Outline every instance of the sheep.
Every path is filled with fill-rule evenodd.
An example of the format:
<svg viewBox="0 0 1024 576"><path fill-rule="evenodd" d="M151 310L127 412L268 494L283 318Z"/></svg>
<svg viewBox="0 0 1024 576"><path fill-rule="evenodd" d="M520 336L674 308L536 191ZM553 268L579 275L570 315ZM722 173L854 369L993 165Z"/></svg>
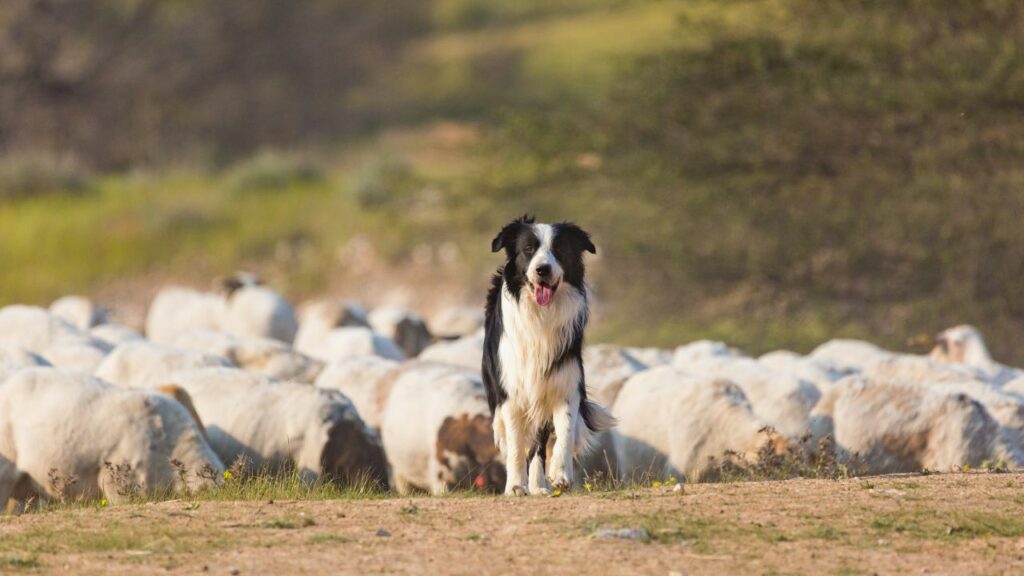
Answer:
<svg viewBox="0 0 1024 576"><path fill-rule="evenodd" d="M153 344L147 341L123 343L113 350L94 372L96 376L109 382L125 387L148 388L165 383L168 376L178 371L204 367L232 367L231 362L221 356Z"/></svg>
<svg viewBox="0 0 1024 576"><path fill-rule="evenodd" d="M482 362L484 343L484 333L482 329L475 333L455 340L435 343L421 352L418 358L421 360L442 363L480 371Z"/></svg>
<svg viewBox="0 0 1024 576"><path fill-rule="evenodd" d="M716 463L727 453L736 453L751 461L757 460L760 451L768 441L776 453L785 449L787 441L780 436L771 438L762 432L767 424L756 417L740 387L727 380L688 375L671 366L661 366L639 373L624 385L617 398L614 411L619 422L613 434L620 479L628 483L649 476L665 481L672 476L694 480L711 477L715 474Z"/></svg>
<svg viewBox="0 0 1024 576"><path fill-rule="evenodd" d="M397 372L400 366L398 362L375 356L365 356L340 359L329 364L315 381L315 387L338 390L351 400L366 424L372 429L379 430L381 417L390 389L390 383L394 380L388 376Z"/></svg>
<svg viewBox="0 0 1024 576"><path fill-rule="evenodd" d="M979 331L971 325L961 325L943 331L936 338L936 347L930 352L930 357L937 362L967 366L983 373L986 379L998 385L1004 384L1024 375L1024 371L1005 366L993 360Z"/></svg>
<svg viewBox="0 0 1024 576"><path fill-rule="evenodd" d="M728 355L716 355L685 363L675 362L674 367L682 371L700 377L729 379L741 388L756 415L783 435L794 438L799 437L807 431L809 414L820 398L821 392L814 384L791 375L773 370L751 358Z"/></svg>
<svg viewBox="0 0 1024 576"><path fill-rule="evenodd" d="M895 355L869 364L862 375L874 380L927 386L930 391L948 394L966 394L979 402L998 423L1001 435L1007 445L1017 446L1024 451L1024 398L985 380L986 375L979 370L963 364L944 364L923 356L907 355Z"/></svg>
<svg viewBox="0 0 1024 576"><path fill-rule="evenodd" d="M93 338L108 345L111 349L123 343L131 341L140 341L144 340L141 334L127 327L116 324L108 323L95 326L89 330L89 335Z"/></svg>
<svg viewBox="0 0 1024 576"><path fill-rule="evenodd" d="M647 369L645 365L634 358L622 348L614 345L601 344L585 347L583 356L588 394L602 405L614 410L614 404L617 396L625 382L634 375ZM590 449L580 457L579 467L584 477L591 478L606 475L610 478L618 477L613 437L610 431L603 431L593 435L590 439Z"/></svg>
<svg viewBox="0 0 1024 576"><path fill-rule="evenodd" d="M830 362L834 367L841 371L851 373L860 371L869 362L881 358L889 357L891 353L871 343L852 339L834 339L817 347L809 356L813 360Z"/></svg>
<svg viewBox="0 0 1024 576"><path fill-rule="evenodd" d="M484 310L480 307L457 306L447 308L432 317L429 322L429 332L444 340L456 339L473 334L484 327Z"/></svg>
<svg viewBox="0 0 1024 576"><path fill-rule="evenodd" d="M50 366L50 363L43 357L20 348L2 345L0 345L0 384L14 373L26 368ZM0 501L1 506L4 501Z"/></svg>
<svg viewBox="0 0 1024 576"><path fill-rule="evenodd" d="M659 366L668 365L672 364L674 351L651 347L628 347L624 350L631 356L645 365L652 368Z"/></svg>
<svg viewBox="0 0 1024 576"><path fill-rule="evenodd" d="M80 330L87 331L96 326L105 324L110 321L107 312L103 307L82 296L71 295L59 298L50 305L49 311L56 316L65 320Z"/></svg>
<svg viewBox="0 0 1024 576"><path fill-rule="evenodd" d="M817 439L831 433L842 461L855 460L864 465L867 471L874 474L909 472L918 472L924 469L945 470L964 465L977 466L989 458L1008 458L1017 466L1019 462L1011 447L1003 445L998 424L979 402L964 393L948 393L924 386L868 378L863 376L850 376L840 381L824 395L812 414L813 434Z"/></svg>
<svg viewBox="0 0 1024 576"><path fill-rule="evenodd" d="M206 430L211 446L224 462L233 465L242 458L255 469L276 471L295 469L302 482L309 483L322 479L344 482L366 482L383 489L387 488L386 461L376 434L369 430L350 401L341 392L297 384L277 382L269 378L233 368L214 367L180 371L162 380L158 384L174 384L187 391Z"/></svg>
<svg viewBox="0 0 1024 576"><path fill-rule="evenodd" d="M11 305L0 309L0 345L19 347L37 354L58 343L75 342L91 342L90 337L66 321L39 307L19 305Z"/></svg>
<svg viewBox="0 0 1024 576"><path fill-rule="evenodd" d="M180 287L171 287L160 290L150 305L145 322L145 336L155 344L172 345L179 335L186 332L200 330L218 331L223 324L223 318L226 313L224 298L218 295Z"/></svg>
<svg viewBox="0 0 1024 576"><path fill-rule="evenodd" d="M44 350L40 353L52 366L64 369L77 371L92 374L104 360L111 350L110 345L96 340L57 342Z"/></svg>
<svg viewBox="0 0 1024 576"><path fill-rule="evenodd" d="M270 288L255 283L243 283L237 287L229 282L231 288L226 297L225 312L221 328L225 332L239 337L270 338L290 344L294 342L298 327L298 318L291 304L279 294Z"/></svg>
<svg viewBox="0 0 1024 576"><path fill-rule="evenodd" d="M207 331L194 331L181 334L175 341L175 346L182 349L211 353L225 358L237 367L277 379L309 383L313 383L324 368L324 363L296 351L286 344L278 340L268 338L238 337L223 333Z"/></svg>
<svg viewBox="0 0 1024 576"><path fill-rule="evenodd" d="M672 364L677 367L682 367L696 361L708 358L727 357L746 357L739 351L721 342L705 340L701 340L677 347L673 353Z"/></svg>
<svg viewBox="0 0 1024 576"><path fill-rule="evenodd" d="M381 436L391 468L393 485L401 495L415 489L426 490L434 494L442 494L458 488L468 488L474 485L493 491L499 491L505 484L505 472L498 449L495 445L490 412L481 378L472 372L455 367L436 364L418 363L402 371L394 382L381 419Z"/></svg>
<svg viewBox="0 0 1024 576"><path fill-rule="evenodd" d="M290 304L276 292L259 284L249 276L238 275L223 281L221 294L210 293L179 287L171 287L161 290L154 299L147 314L145 330L147 337L152 341L159 344L171 345L180 334L192 331L220 331L241 337L259 337L272 338L291 344L295 337L298 326L297 318Z"/></svg>
<svg viewBox="0 0 1024 576"><path fill-rule="evenodd" d="M984 379L984 375L979 371L965 365L953 364L942 364L927 357L903 354L891 354L872 360L865 364L862 373L865 377L877 380L894 381L904 381L917 384L930 384L967 381Z"/></svg>
<svg viewBox="0 0 1024 576"><path fill-rule="evenodd" d="M389 306L375 309L369 316L369 320L372 330L392 340L402 351L406 357L413 358L419 355L421 351L431 344L432 338L424 320L418 315L402 308Z"/></svg>
<svg viewBox="0 0 1024 576"><path fill-rule="evenodd" d="M614 405L617 395L627 380L634 375L649 368L630 354L622 347L606 344L587 346L584 350L583 359L586 375L586 382L589 394L602 405L610 407Z"/></svg>
<svg viewBox="0 0 1024 576"><path fill-rule="evenodd" d="M812 358L786 350L777 350L763 355L758 358L758 362L775 371L789 375L814 384L822 392L826 391L831 388L834 383L853 372L842 369L830 360Z"/></svg>
<svg viewBox="0 0 1024 576"><path fill-rule="evenodd" d="M325 338L329 332L337 328L352 327L370 328L366 311L356 303L338 299L324 299L305 303L301 308L299 327L293 344L297 350L303 351L315 348L321 340Z"/></svg>
<svg viewBox="0 0 1024 576"><path fill-rule="evenodd" d="M295 346L300 352L328 363L344 358L356 356L367 356L374 355L397 361L405 361L405 356L395 343L388 338L374 332L368 328L356 327L344 327L330 330L314 342L303 342L301 346Z"/></svg>
<svg viewBox="0 0 1024 576"><path fill-rule="evenodd" d="M31 306L13 305L0 309L0 344L20 348L41 355L53 366L91 373L111 349L108 345L92 337L45 309Z"/></svg>
<svg viewBox="0 0 1024 576"><path fill-rule="evenodd" d="M157 392L117 388L88 375L51 368L31 368L17 373L0 386L0 456L6 461L0 474L0 503L11 497L22 503L31 498L56 499L104 498L116 503L132 496L196 490L216 484L224 471L224 466L211 449L186 409L176 401Z"/></svg>

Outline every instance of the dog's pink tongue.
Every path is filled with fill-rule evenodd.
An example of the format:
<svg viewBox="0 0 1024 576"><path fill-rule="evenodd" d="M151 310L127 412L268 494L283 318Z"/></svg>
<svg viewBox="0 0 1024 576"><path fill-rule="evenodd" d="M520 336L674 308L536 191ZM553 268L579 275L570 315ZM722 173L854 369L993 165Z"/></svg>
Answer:
<svg viewBox="0 0 1024 576"><path fill-rule="evenodd" d="M535 290L535 299L538 305L543 306L548 306L551 302L553 298L553 291L551 287L538 284Z"/></svg>

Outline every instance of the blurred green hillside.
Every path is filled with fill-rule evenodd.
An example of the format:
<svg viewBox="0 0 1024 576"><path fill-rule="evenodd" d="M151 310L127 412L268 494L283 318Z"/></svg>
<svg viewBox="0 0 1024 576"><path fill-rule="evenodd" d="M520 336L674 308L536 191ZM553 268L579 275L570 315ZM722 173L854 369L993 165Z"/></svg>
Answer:
<svg viewBox="0 0 1024 576"><path fill-rule="evenodd" d="M331 291L379 293L386 281L409 281L475 303L496 260L487 247L499 225L525 211L547 220L573 219L594 233L601 255L594 268L600 315L592 339L669 346L698 338L722 339L755 353L783 347L805 351L832 336L862 337L903 349L911 337L967 321L980 327L998 358L1024 365L1024 3L1008 0L664 0L562 0L536 1L438 0L411 4L399 26L387 18L402 2L348 26L362 45L338 41L337 56L323 57L314 41L331 28L307 34L322 67L347 61L332 84L298 82L314 99L279 82L221 81L228 107L239 98L238 124L201 97L188 115L167 104L181 87L169 82L148 113L168 120L117 126L117 156L102 147L103 129L65 142L23 126L0 137L7 158L0 163L0 302L47 302L59 294L99 291L112 283L202 282L237 268L256 269L295 298ZM374 246L379 279L351 263L353 238ZM277 78L274 58L255 63L225 57L227 79L235 61L256 78ZM248 18L253 30L289 42L268 8ZM259 51L261 36L234 31L233 49ZM456 265L422 257L451 243L460 249ZM184 1L176 18L188 22L205 3ZM316 1L321 23L343 2ZM128 100L123 117L151 118ZM51 105L73 124L82 110ZM151 137L151 126L174 127Z"/></svg>

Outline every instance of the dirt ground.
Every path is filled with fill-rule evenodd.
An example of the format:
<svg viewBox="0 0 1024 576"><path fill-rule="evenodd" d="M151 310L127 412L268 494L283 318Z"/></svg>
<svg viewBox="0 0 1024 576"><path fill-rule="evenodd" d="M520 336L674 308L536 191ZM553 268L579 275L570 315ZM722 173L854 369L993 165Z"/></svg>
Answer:
<svg viewBox="0 0 1024 576"><path fill-rule="evenodd" d="M622 492L566 495L556 498L453 497L322 501L234 502L176 501L118 507L91 507L0 518L0 573L137 574L141 573L282 574L310 573L565 574L1009 574L1024 574L1024 473L884 477L838 481L819 480L692 485L680 493L661 488ZM638 539L598 536L605 529L637 529Z"/></svg>

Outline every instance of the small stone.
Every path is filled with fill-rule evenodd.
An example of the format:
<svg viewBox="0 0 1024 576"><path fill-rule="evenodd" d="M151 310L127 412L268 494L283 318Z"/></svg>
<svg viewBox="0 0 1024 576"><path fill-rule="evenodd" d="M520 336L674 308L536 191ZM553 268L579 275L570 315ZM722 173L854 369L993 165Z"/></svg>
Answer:
<svg viewBox="0 0 1024 576"><path fill-rule="evenodd" d="M240 569L236 568L233 568L229 569L228 573L233 576L237 576L241 572Z"/></svg>
<svg viewBox="0 0 1024 576"><path fill-rule="evenodd" d="M381 528L376 531L376 536L379 537L391 537L391 533L388 531L382 528Z"/></svg>
<svg viewBox="0 0 1024 576"><path fill-rule="evenodd" d="M632 540L646 540L650 538L649 534L645 529L639 528L626 528L622 529L603 529L595 532L594 536L598 538L614 538Z"/></svg>
<svg viewBox="0 0 1024 576"><path fill-rule="evenodd" d="M684 489L682 483L678 483L673 486L672 491L674 493L682 493Z"/></svg>

